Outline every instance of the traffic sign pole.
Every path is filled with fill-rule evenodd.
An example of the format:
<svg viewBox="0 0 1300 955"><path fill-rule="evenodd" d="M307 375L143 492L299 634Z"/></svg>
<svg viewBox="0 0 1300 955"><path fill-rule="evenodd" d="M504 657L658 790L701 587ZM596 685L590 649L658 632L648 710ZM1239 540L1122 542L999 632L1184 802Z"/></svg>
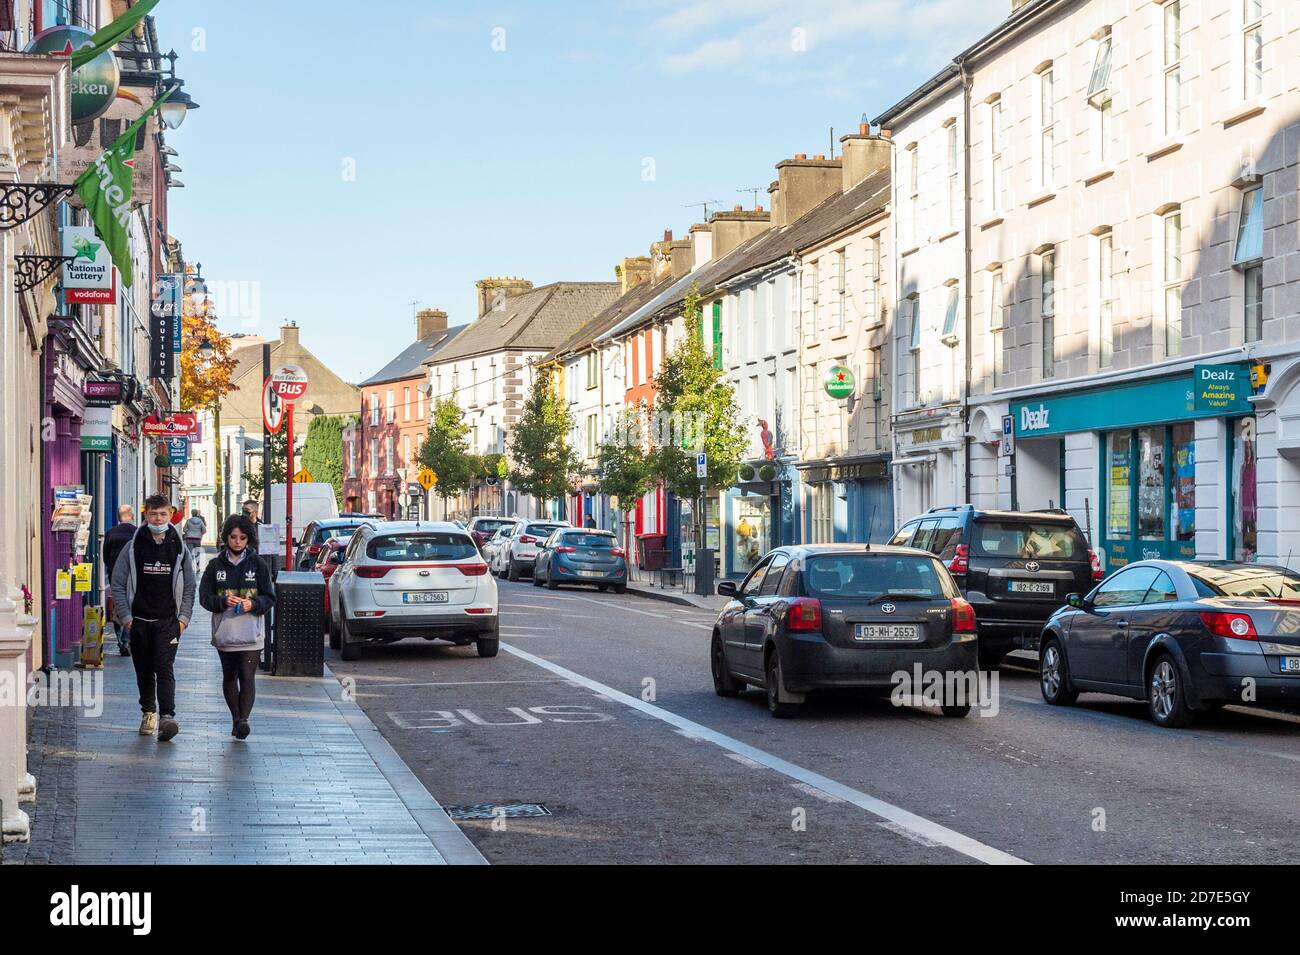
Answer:
<svg viewBox="0 0 1300 955"><path fill-rule="evenodd" d="M286 524L285 543L286 549L285 570L293 570L293 506L294 442L293 422L294 412L294 401L286 402L285 410L287 431L286 489Z"/></svg>

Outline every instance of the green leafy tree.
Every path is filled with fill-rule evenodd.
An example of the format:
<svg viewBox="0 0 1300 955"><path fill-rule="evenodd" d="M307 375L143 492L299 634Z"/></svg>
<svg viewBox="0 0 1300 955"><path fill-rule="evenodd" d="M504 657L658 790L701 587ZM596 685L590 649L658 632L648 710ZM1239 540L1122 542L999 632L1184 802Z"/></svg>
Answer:
<svg viewBox="0 0 1300 955"><path fill-rule="evenodd" d="M436 400L431 410L429 431L418 455L419 463L433 471L438 478L434 490L442 496L445 515L448 498L465 492L476 479L480 465L477 456L470 453L468 436L470 428L464 421L462 410L452 397Z"/></svg>
<svg viewBox="0 0 1300 955"><path fill-rule="evenodd" d="M656 380L657 394L655 412L665 427L658 429L669 433L672 439L658 444L651 453L651 473L679 498L698 498L701 482L696 476L695 453L705 451L708 457L708 476L705 483L712 489L723 489L735 483L748 440L741 410L735 398L734 389L721 370L714 367L712 352L705 348L700 331L700 298L698 289L693 283L683 302L682 316L687 333L666 358Z"/></svg>
<svg viewBox="0 0 1300 955"><path fill-rule="evenodd" d="M344 428L356 422L356 417L321 416L313 419L309 426L301 458L301 466L311 474L314 481L331 484L334 489L337 503L341 510L343 503L343 485L342 436Z"/></svg>
<svg viewBox="0 0 1300 955"><path fill-rule="evenodd" d="M645 447L643 414L633 409L626 409L621 413L612 440L602 443L598 453L601 472L601 490L606 494L617 498L621 509L627 511L633 507L637 498L649 491L655 485L655 478L651 471L651 462Z"/></svg>
<svg viewBox="0 0 1300 955"><path fill-rule="evenodd" d="M571 477L580 467L581 459L568 441L573 425L573 417L551 374L540 369L518 420L511 432L509 477L516 488L543 501L563 496L571 490Z"/></svg>
<svg viewBox="0 0 1300 955"><path fill-rule="evenodd" d="M287 431L282 427L279 432L270 435L266 447L269 462L267 467L270 473L270 484L282 484L286 482L287 442ZM256 474L248 474L247 480L249 496L256 500L262 500L266 492L265 472L259 470ZM302 451L302 440L295 436L295 459Z"/></svg>

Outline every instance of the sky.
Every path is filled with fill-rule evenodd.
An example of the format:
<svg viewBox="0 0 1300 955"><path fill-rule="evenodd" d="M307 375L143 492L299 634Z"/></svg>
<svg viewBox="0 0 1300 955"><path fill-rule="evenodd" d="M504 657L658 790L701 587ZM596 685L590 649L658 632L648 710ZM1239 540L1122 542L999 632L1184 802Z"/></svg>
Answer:
<svg viewBox="0 0 1300 955"><path fill-rule="evenodd" d="M442 307L456 326L475 318L475 280L513 274L540 285L559 280L613 281L615 265L626 256L643 255L666 228L683 237L708 199L713 209L765 200L776 162L799 153L829 153L832 126L837 138L897 102L1010 12L1009 0L628 0L529 3L300 0L165 0L154 11L162 45L180 54L175 70L199 106L169 138L185 188L170 193L170 229L213 289L223 331L275 336L286 319L299 323L303 344L346 380L361 382L413 341L415 307Z"/></svg>

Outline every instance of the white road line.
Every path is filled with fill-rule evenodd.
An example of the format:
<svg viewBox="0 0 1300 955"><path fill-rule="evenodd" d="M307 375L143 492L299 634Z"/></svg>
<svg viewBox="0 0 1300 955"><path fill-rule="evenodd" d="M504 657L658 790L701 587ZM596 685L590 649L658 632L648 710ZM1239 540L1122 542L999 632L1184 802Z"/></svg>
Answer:
<svg viewBox="0 0 1300 955"><path fill-rule="evenodd" d="M556 679L516 680L455 681L437 682L426 682L357 684L357 688L386 688L390 687L399 688L445 686L466 686L510 684L527 684L566 683L572 685L572 681L564 678Z"/></svg>
<svg viewBox="0 0 1300 955"><path fill-rule="evenodd" d="M604 695L610 699L733 753L744 756L797 782L801 782L867 811L920 839L928 840L979 861L991 864L1030 864L1021 859L896 806L778 757L653 704L648 703L540 657L503 643L501 649L557 675Z"/></svg>
<svg viewBox="0 0 1300 955"><path fill-rule="evenodd" d="M684 625L708 630L712 630L712 625L683 620L664 613L636 609L619 605L620 610L654 617L658 619L670 621ZM608 606L607 602L592 598L580 597L574 597L575 600L581 600L600 605Z"/></svg>

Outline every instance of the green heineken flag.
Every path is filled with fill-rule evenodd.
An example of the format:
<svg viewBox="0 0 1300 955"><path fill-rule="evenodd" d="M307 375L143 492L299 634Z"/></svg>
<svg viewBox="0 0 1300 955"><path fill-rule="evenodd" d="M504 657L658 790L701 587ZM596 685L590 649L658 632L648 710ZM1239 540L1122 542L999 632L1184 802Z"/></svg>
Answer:
<svg viewBox="0 0 1300 955"><path fill-rule="evenodd" d="M137 131L147 119L178 87L173 87L155 101L75 182L75 191L83 202L99 236L104 241L121 276L125 287L134 284L128 230L133 189L134 157Z"/></svg>
<svg viewBox="0 0 1300 955"><path fill-rule="evenodd" d="M73 71L89 62L117 44L158 4L159 0L140 0L120 17L93 34L88 45L71 53L70 58Z"/></svg>

